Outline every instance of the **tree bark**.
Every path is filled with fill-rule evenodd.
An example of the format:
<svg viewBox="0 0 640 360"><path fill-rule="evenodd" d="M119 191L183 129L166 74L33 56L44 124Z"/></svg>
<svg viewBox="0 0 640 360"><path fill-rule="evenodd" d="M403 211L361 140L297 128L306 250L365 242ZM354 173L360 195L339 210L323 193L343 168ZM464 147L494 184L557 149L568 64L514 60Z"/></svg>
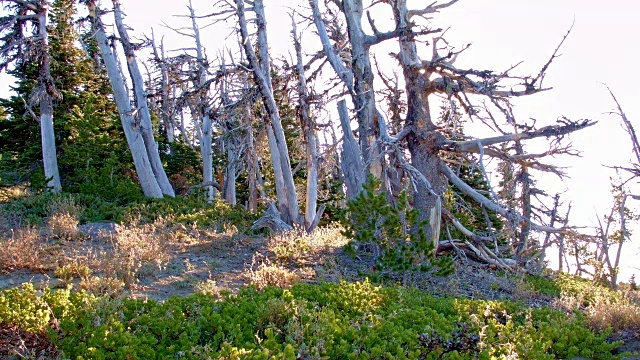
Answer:
<svg viewBox="0 0 640 360"><path fill-rule="evenodd" d="M341 166L347 190L347 199L349 200L354 198L362 191L365 180L365 174L364 167L357 143L352 133L347 107L344 100L338 101L338 110L343 134L343 141L341 157Z"/></svg>
<svg viewBox="0 0 640 360"><path fill-rule="evenodd" d="M434 241L439 240L439 223L433 223L434 219L441 213L441 202L438 197L442 195L446 189L447 185L446 179L439 171L440 158L438 154L438 150L442 135L438 133L431 117L429 99L429 73L422 74L418 66L420 61L414 39L410 36L404 36L399 39L400 48L399 57L405 78L408 108L406 118L406 126L412 130L407 137L408 148L411 155L412 164L420 173L424 175L431 185L432 189L428 189L424 182L417 182L413 196L415 208L420 211L420 220L429 220L430 224L427 230L428 236ZM406 0L397 0L394 10L394 15L397 29L408 29L412 26L410 13L407 7Z"/></svg>
<svg viewBox="0 0 640 360"><path fill-rule="evenodd" d="M41 87L40 104L40 123L43 161L45 178L50 179L47 184L51 192L58 193L62 190L60 177L58 168L53 121L53 111L52 94L55 90L50 71L50 62L47 27L47 8L45 3L38 15L38 31L42 43L39 82Z"/></svg>
<svg viewBox="0 0 640 360"><path fill-rule="evenodd" d="M271 150L272 162L275 174L281 174L283 183L277 187L279 209L285 223L301 223L296 191L290 164L289 154L278 108L273 95L270 72L270 64L266 31L266 22L262 0L253 0L253 8L256 14L256 21L260 59L257 58L250 40L244 8L244 0L236 0L237 13L244 52L249 60L261 94L266 109L269 114L270 119L269 146Z"/></svg>
<svg viewBox="0 0 640 360"><path fill-rule="evenodd" d="M93 29L108 75L127 141L131 152L138 177L144 194L149 197L158 198L163 198L163 193L157 181L151 166L141 132L140 124L136 121L132 115L129 99L122 76L106 35L97 9L94 1L89 1L87 5L89 10Z"/></svg>
<svg viewBox="0 0 640 360"><path fill-rule="evenodd" d="M298 75L299 114L306 150L306 156L307 160L306 164L307 170L306 195L305 208L305 228L309 230L316 223L318 190L318 158L317 143L314 120L311 118L309 102L309 95L307 85L307 81L302 56L302 47L297 32L295 20L292 15L292 33L296 55L296 68Z"/></svg>
<svg viewBox="0 0 640 360"><path fill-rule="evenodd" d="M144 83L143 78L138 66L133 46L130 42L128 34L123 22L121 9L119 0L113 0L114 14L116 25L125 54L130 75L132 81L135 101L137 107L136 112L141 120L140 127L149 161L158 184L165 195L175 197L175 193L164 170L159 154L157 143L155 142L150 112L147 102L146 92L144 88Z"/></svg>

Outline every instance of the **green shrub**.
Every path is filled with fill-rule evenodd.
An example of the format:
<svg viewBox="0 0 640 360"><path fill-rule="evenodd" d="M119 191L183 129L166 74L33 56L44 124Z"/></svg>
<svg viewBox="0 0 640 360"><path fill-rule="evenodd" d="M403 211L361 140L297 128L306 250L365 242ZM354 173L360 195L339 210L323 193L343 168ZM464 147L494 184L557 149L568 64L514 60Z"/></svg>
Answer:
<svg viewBox="0 0 640 360"><path fill-rule="evenodd" d="M37 226L43 225L50 212L51 204L65 200L73 203L84 210L78 215L81 223L100 221L114 221L120 223L135 221L143 223L152 223L156 220L161 218L177 223L198 225L212 227L222 230L228 225L234 225L240 229L249 229L251 224L257 219L257 215L249 212L240 206L232 206L219 199L209 206L204 199L194 196L161 199L137 198L131 202L127 202L132 198L122 198L110 201L98 196L90 194L68 193L59 194L45 193L38 193L33 195L14 197L7 202L0 204L0 214L17 216L28 225Z"/></svg>
<svg viewBox="0 0 640 360"><path fill-rule="evenodd" d="M118 221L127 222L134 220L144 223L152 223L160 218L163 218L172 222L184 224L195 224L208 227L214 227L218 230L223 231L226 225L234 225L240 229L249 229L251 224L257 219L257 215L247 211L243 207L230 205L220 198L216 199L213 204L207 204L205 200L197 196L182 197L159 199L151 199L147 198L128 205L124 210Z"/></svg>
<svg viewBox="0 0 640 360"><path fill-rule="evenodd" d="M83 359L160 359L173 358L196 359L208 358L293 359L299 358L364 359L396 358L401 359L460 359L521 358L544 359L581 357L599 359L615 358L610 352L619 345L606 342L607 333L595 334L584 327L584 319L578 315L570 316L547 308L530 309L516 303L437 298L415 289L373 286L370 282L342 284L296 284L289 290L270 287L259 293L255 288L245 288L235 296L226 295L221 301L200 293L184 298L173 297L163 303L142 300L97 298L84 292L73 293L68 290L36 292L31 285L0 294L0 324L15 323L35 332L50 327L49 334L64 358Z"/></svg>
<svg viewBox="0 0 640 360"><path fill-rule="evenodd" d="M425 220L419 220L419 211L409 207L410 199L405 190L399 196L395 204L389 204L384 193L380 191L381 181L370 175L368 180L360 194L348 202L346 216L343 221L345 229L344 235L352 239L346 249L354 254L359 251L361 256L368 255L375 263L377 270L405 271L412 270L417 270L425 272L435 271L438 275L447 275L453 272L453 263L450 257L435 257L435 247L426 235L425 228L429 223Z"/></svg>
<svg viewBox="0 0 640 360"><path fill-rule="evenodd" d="M109 202L97 196L89 194L73 194L65 193L61 194L43 193L36 193L36 194L17 197L12 198L7 202L0 204L0 213L16 216L23 220L26 224L34 226L43 225L46 219L50 214L52 203L68 201L73 203L83 210L78 216L81 223L87 222L109 220L115 220L122 216L123 207L116 203Z"/></svg>
<svg viewBox="0 0 640 360"><path fill-rule="evenodd" d="M551 278L541 275L533 275L527 274L524 278L524 282L532 289L541 294L554 297L560 296L562 291L561 287L558 282Z"/></svg>

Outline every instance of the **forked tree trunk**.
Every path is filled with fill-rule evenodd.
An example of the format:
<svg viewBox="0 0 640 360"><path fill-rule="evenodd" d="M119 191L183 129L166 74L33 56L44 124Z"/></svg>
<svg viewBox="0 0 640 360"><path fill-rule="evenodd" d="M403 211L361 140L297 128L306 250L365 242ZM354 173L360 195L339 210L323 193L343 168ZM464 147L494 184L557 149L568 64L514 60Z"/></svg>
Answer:
<svg viewBox="0 0 640 360"><path fill-rule="evenodd" d="M129 98L124 84L124 80L120 71L115 57L112 51L102 23L96 7L95 1L89 1L87 5L89 10L92 21L92 26L108 75L125 134L134 162L139 181L145 196L156 198L163 198L163 193L157 181L151 166L141 132L141 128L132 115Z"/></svg>
<svg viewBox="0 0 640 360"><path fill-rule="evenodd" d="M429 238L437 245L440 235L440 223L442 208L440 197L445 192L447 185L446 179L439 171L440 158L438 153L439 145L442 135L436 131L436 127L431 118L428 87L429 76L420 72L420 62L415 41L409 37L401 37L399 58L403 71L406 83L407 105L406 126L411 128L412 132L407 136L407 143L411 158L412 164L430 183L432 189L428 189L424 182L418 181L413 195L414 207L420 211L419 220L429 220L429 225L427 231ZM394 7L394 15L397 29L409 29L411 25L411 19L407 7L406 0L398 0Z"/></svg>
<svg viewBox="0 0 640 360"><path fill-rule="evenodd" d="M157 182L163 194L174 197L175 193L164 170L160 157L158 147L154 137L153 129L150 112L147 102L146 92L144 88L144 83L143 78L138 66L133 46L130 42L126 28L123 22L121 9L119 0L113 0L114 14L117 29L120 36L120 41L123 47L130 75L133 85L133 89L136 106L137 117L141 119L140 123L141 131L144 141L145 148L147 152L149 161Z"/></svg>
<svg viewBox="0 0 640 360"><path fill-rule="evenodd" d="M377 143L379 132L375 118L375 94L373 80L373 75L369 51L369 46L365 42L365 34L361 24L364 10L362 0L343 0L342 5L342 10L345 16L351 49L351 67L354 77L354 95L353 99L356 111L356 115L358 122L358 133L361 153L363 158L363 162L368 173L374 174L377 178L381 178L383 170L381 152Z"/></svg>

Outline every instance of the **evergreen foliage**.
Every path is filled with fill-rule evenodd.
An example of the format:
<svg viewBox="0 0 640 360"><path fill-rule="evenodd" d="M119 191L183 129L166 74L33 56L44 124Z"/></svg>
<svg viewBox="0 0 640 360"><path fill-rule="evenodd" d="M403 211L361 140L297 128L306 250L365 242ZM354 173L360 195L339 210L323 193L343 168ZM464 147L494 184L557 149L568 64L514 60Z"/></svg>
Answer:
<svg viewBox="0 0 640 360"><path fill-rule="evenodd" d="M133 199L140 197L141 193L136 188L132 172L131 158L128 153L115 105L110 97L111 90L104 70L79 47L79 35L74 28L75 4L73 0L55 0L51 6L49 40L51 60L51 72L55 86L59 90L61 97L54 105L54 126L59 164L63 187L66 191L96 194L112 200L122 197ZM0 169L2 182L11 184L29 182L32 188L41 189L45 184L43 173L39 126L26 107L28 98L36 86L37 70L33 64L17 62L9 73L17 79L17 84L13 89L15 94L7 99L0 99L0 106L6 109L7 119L0 119ZM35 114L39 109L33 108Z"/></svg>
<svg viewBox="0 0 640 360"><path fill-rule="evenodd" d="M389 203L384 192L380 192L381 181L370 175L360 194L347 203L347 215L343 222L345 229L344 235L352 239L348 249L353 253L365 253L374 261L376 269L382 272L393 271L413 271L417 270L425 272L435 271L439 275L449 275L453 270L451 257L436 257L434 245L428 238L425 231L427 221L419 221L418 210L411 208L409 196L406 191L402 191L394 205Z"/></svg>

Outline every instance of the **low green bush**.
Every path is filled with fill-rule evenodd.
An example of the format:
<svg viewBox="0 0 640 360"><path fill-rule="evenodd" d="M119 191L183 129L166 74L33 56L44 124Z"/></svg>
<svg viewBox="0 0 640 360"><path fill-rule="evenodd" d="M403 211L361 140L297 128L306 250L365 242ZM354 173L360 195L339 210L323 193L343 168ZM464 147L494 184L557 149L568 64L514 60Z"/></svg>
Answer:
<svg viewBox="0 0 640 360"><path fill-rule="evenodd" d="M30 195L15 197L4 203L0 203L0 214L11 215L22 219L24 223L33 226L43 225L46 219L50 214L50 203L64 199L72 201L84 210L79 216L80 223L99 221L112 221L123 223L134 221L142 223L151 223L160 218L176 223L191 224L217 228L223 230L226 225L234 225L239 229L249 229L251 224L257 219L257 214L250 213L240 206L231 206L219 198L212 204L207 204L205 200L197 195L191 196L160 199L138 198L134 200L123 198L117 201L110 201L99 196L81 193L65 193L61 194L41 193Z"/></svg>
<svg viewBox="0 0 640 360"><path fill-rule="evenodd" d="M527 274L523 279L526 285L537 292L545 295L553 297L557 297L561 295L562 289L558 281L553 278L541 275L533 275Z"/></svg>
<svg viewBox="0 0 640 360"><path fill-rule="evenodd" d="M403 190L394 204L389 203L385 194L381 189L382 182L371 174L359 195L347 203L347 209L343 224L345 230L343 234L351 240L346 248L347 252L362 258L368 258L372 260L374 269L383 274L389 271L403 272L410 271L433 272L438 275L446 276L453 272L453 260L448 256L435 257L435 244L427 236L425 229L429 222L419 219L419 210L410 207L410 196Z"/></svg>
<svg viewBox="0 0 640 360"><path fill-rule="evenodd" d="M242 289L236 296L227 295L218 301L211 296L199 294L183 298L174 297L162 303L142 300L98 298L83 292L74 293L67 290L36 292L31 285L4 292L0 297L0 324L16 323L31 331L46 330L65 359L201 359L212 358L285 359L308 358L355 359L466 359L517 358L544 359L580 357L598 359L616 358L611 352L620 344L607 343L607 333L596 334L584 328L584 320L578 315L570 316L547 308L531 309L517 303L437 298L415 289L375 286L366 281L358 283L322 284L318 285L296 284L289 290L269 287L260 292L253 288Z"/></svg>
<svg viewBox="0 0 640 360"><path fill-rule="evenodd" d="M172 222L184 224L195 224L208 227L214 227L222 231L226 225L234 225L239 229L249 229L251 225L258 217L257 213L252 213L240 206L233 206L218 198L211 204L207 204L203 198L196 196L181 197L160 199L152 199L148 198L129 204L124 210L120 219L125 222L135 220L144 223L151 223L160 218L163 218Z"/></svg>

